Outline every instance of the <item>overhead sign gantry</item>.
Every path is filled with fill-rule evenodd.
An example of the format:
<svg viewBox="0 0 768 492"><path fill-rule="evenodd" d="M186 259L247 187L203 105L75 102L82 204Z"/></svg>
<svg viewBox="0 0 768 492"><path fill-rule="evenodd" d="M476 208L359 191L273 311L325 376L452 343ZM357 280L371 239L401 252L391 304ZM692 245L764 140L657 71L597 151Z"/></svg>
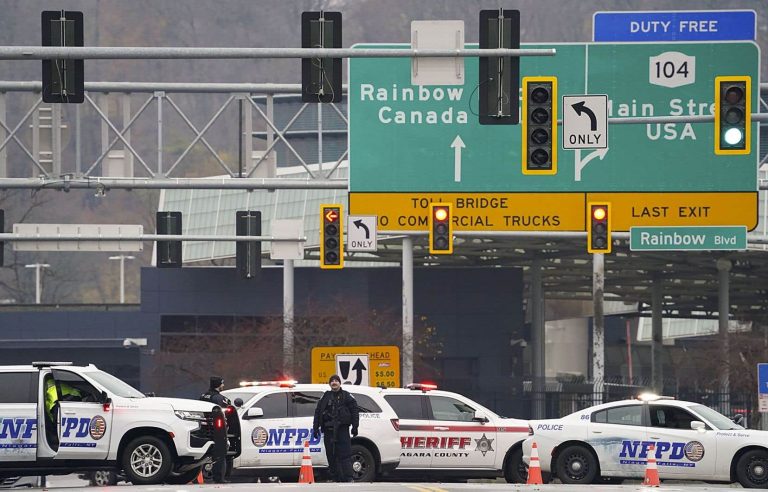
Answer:
<svg viewBox="0 0 768 492"><path fill-rule="evenodd" d="M477 58L465 59L466 84L451 86L411 86L409 59L352 58L349 69L350 213L379 216L379 230L427 230L429 205L435 202L452 203L456 230L483 231L586 231L584 210L589 202L611 202L613 231L626 231L633 226L687 226L742 225L752 230L757 224L757 153L754 148L744 155L715 155L713 122L658 122L643 124L611 124L608 149L562 150L562 140L558 140L557 173L528 175L521 171L522 126L482 126L477 119ZM555 76L559 95L606 94L608 118L713 115L716 76L735 75L750 77L754 87L759 81L759 49L754 42L725 42L721 43L644 43L612 44L598 43L526 45L522 48L556 48L556 57L520 58L520 77ZM408 48L408 45L357 45L358 48ZM757 107L757 91L751 92L752 107ZM557 114L562 114L562 101L559 97ZM751 122L751 131L756 133L756 123Z"/></svg>

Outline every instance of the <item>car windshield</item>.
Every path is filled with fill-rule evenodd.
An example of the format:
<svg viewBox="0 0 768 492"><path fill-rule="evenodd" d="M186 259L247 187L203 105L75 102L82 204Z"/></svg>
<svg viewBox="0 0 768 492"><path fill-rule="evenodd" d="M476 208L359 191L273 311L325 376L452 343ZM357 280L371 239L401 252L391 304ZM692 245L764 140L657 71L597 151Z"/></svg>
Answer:
<svg viewBox="0 0 768 492"><path fill-rule="evenodd" d="M733 422L732 420L716 411L706 406L697 404L689 408L706 419L719 430L736 430L743 429L743 427Z"/></svg>
<svg viewBox="0 0 768 492"><path fill-rule="evenodd" d="M110 393L116 396L128 398L143 398L146 396L128 384L112 375L102 371L94 371L85 373L87 376L95 381Z"/></svg>

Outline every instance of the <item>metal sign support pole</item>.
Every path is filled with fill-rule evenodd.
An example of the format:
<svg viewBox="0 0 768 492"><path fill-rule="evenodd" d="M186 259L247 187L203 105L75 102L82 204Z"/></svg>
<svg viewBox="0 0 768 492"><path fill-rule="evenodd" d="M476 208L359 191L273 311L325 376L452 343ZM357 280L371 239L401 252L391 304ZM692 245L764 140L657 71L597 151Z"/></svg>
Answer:
<svg viewBox="0 0 768 492"><path fill-rule="evenodd" d="M286 259L283 262L283 319L284 323L283 334L283 367L284 375L289 375L295 378L294 367L294 260Z"/></svg>
<svg viewBox="0 0 768 492"><path fill-rule="evenodd" d="M402 340L402 383L403 387L413 382L413 310L413 239L409 236L405 236L402 241L402 277L403 281L402 294L402 323L403 327Z"/></svg>
<svg viewBox="0 0 768 492"><path fill-rule="evenodd" d="M592 254L593 264L593 311L592 342L593 347L592 362L592 375L594 387L593 392L593 404L599 404L603 402L605 373L605 330L603 302L604 298L604 255L600 253Z"/></svg>

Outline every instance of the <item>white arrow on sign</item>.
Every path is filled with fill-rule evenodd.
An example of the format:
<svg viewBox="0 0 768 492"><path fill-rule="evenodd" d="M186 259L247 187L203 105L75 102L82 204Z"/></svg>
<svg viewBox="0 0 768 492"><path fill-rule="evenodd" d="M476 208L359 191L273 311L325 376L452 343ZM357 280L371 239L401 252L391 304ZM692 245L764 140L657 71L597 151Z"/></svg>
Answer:
<svg viewBox="0 0 768 492"><path fill-rule="evenodd" d="M575 149L575 181L581 181L581 172L584 167L592 160L596 157L599 157L600 160L603 160L609 149L605 148L606 149L598 149L590 153L582 160L581 157L581 149Z"/></svg>
<svg viewBox="0 0 768 492"><path fill-rule="evenodd" d="M462 151L461 149L465 148L465 144L459 135L457 135L450 146L454 149L454 178L455 182L461 182L461 167Z"/></svg>

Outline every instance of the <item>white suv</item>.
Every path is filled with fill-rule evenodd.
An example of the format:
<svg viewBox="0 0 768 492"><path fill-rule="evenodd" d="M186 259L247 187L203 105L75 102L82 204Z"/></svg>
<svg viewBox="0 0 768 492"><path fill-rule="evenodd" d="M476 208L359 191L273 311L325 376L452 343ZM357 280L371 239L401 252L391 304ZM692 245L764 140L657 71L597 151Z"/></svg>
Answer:
<svg viewBox="0 0 768 492"><path fill-rule="evenodd" d="M113 376L92 366L74 366L69 363L40 362L27 366L0 366L0 478L19 475L67 474L97 468L122 470L133 484L187 483L206 463L210 462L217 419L225 419L216 405L199 401L167 398L150 398ZM55 386L58 400L49 413L46 409L46 389Z"/></svg>
<svg viewBox="0 0 768 492"><path fill-rule="evenodd" d="M312 384L296 384L292 382L261 382L257 383L242 383L244 387L222 391L237 406L241 421L242 449L241 455L234 461L235 475L286 476L298 477L305 442L308 441L313 467L328 467L322 438L312 438L312 427L315 408L323 393L329 389L328 385ZM355 481L368 482L395 469L400 461L400 441L397 415L382 397L389 390L373 387L346 385L342 388L354 396L360 409L359 435L352 439L352 454Z"/></svg>
<svg viewBox="0 0 768 492"><path fill-rule="evenodd" d="M421 477L489 478L503 475L508 483L523 483L527 477L527 469L522 460L522 441L528 437L528 422L524 420L501 417L483 406L457 393L437 390L435 385L413 384L404 389L387 389L383 391L384 400L391 405L399 417L402 452L396 475L406 474Z"/></svg>

